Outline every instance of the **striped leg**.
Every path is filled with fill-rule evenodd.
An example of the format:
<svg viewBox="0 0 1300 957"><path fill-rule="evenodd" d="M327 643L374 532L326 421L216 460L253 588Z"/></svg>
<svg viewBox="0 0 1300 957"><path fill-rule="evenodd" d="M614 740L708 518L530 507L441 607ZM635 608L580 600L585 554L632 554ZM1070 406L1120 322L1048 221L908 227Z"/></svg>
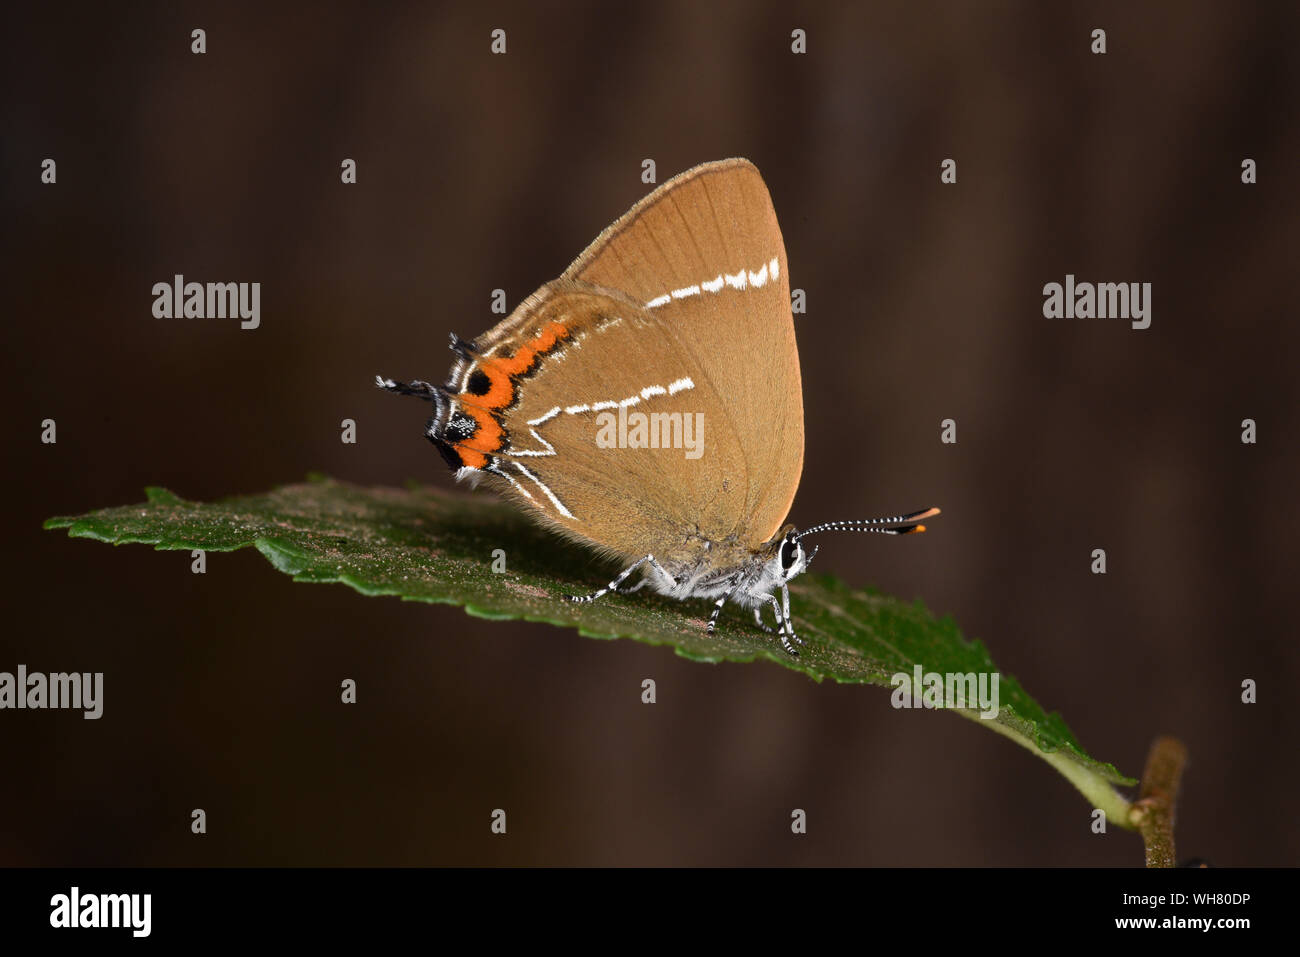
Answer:
<svg viewBox="0 0 1300 957"><path fill-rule="evenodd" d="M725 603L730 596L730 592L716 600L714 608L707 623L707 632L710 636L714 633L717 619L718 619Z"/></svg>
<svg viewBox="0 0 1300 957"><path fill-rule="evenodd" d="M658 573L670 589L679 584L678 580L672 576L651 556L647 556L651 571ZM640 590L650 583L650 577L647 575L630 588L617 589L619 594L632 594Z"/></svg>
<svg viewBox="0 0 1300 957"><path fill-rule="evenodd" d="M739 576L733 576L732 578L725 580L725 585L729 589L715 603L714 609L710 616L707 627L707 632L710 636L714 633L716 626L716 622L720 615L723 607L728 600L734 596L736 590L734 586L739 578Z"/></svg>
<svg viewBox="0 0 1300 957"><path fill-rule="evenodd" d="M780 604L774 595L767 595L768 600L773 608L777 620L780 624L780 628L777 633L785 650L792 656L798 657L798 652L787 638L787 633L796 641L800 641L793 633L792 627L787 628L787 623L783 616Z"/></svg>
<svg viewBox="0 0 1300 957"><path fill-rule="evenodd" d="M807 644L795 634L790 616L789 605L789 595L788 588L783 584L781 588L782 594L782 616L785 628L791 640L801 645Z"/></svg>
<svg viewBox="0 0 1300 957"><path fill-rule="evenodd" d="M756 624L767 633L773 634L777 631L762 621L761 612L761 606L759 606L754 608L754 616Z"/></svg>
<svg viewBox="0 0 1300 957"><path fill-rule="evenodd" d="M590 603L611 591L615 591L629 576L643 565L649 563L653 569L671 581L671 577L658 563L652 554L647 554L622 572L605 587L590 594L581 596L569 595L564 596L567 600L577 603Z"/></svg>

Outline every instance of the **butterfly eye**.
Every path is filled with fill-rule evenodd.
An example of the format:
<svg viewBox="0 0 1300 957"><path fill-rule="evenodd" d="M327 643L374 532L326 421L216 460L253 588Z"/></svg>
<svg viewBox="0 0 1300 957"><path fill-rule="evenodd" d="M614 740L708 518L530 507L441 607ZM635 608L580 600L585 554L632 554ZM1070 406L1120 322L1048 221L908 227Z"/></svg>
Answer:
<svg viewBox="0 0 1300 957"><path fill-rule="evenodd" d="M787 539L782 545L780 554L782 569L787 571L794 565L800 546L796 541Z"/></svg>

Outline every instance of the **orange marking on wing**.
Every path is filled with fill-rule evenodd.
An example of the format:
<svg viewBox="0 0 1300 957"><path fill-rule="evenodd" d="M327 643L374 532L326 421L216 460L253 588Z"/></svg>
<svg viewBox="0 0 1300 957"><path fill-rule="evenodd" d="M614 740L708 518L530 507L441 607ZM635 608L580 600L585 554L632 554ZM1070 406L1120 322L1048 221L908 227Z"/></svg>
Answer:
<svg viewBox="0 0 1300 957"><path fill-rule="evenodd" d="M457 397L463 405L470 405L485 409L497 409L507 407L514 398L514 386L508 374L501 370L494 360L486 359L480 361L479 368L488 378L490 384L487 392L482 395L476 395L466 392L459 393Z"/></svg>
<svg viewBox="0 0 1300 957"><path fill-rule="evenodd" d="M487 409L499 409L507 407L515 399L514 377L530 371L537 361L551 351L564 339L570 335L569 328L558 322L548 322L533 339L522 345L510 356L484 358L479 361L479 368L489 377L490 389L484 396L462 395L458 397L465 403L480 406Z"/></svg>
<svg viewBox="0 0 1300 957"><path fill-rule="evenodd" d="M488 460L487 456L480 452L466 447L457 443L455 446L462 462L463 466L476 469L480 469L484 467L488 464Z"/></svg>
<svg viewBox="0 0 1300 957"><path fill-rule="evenodd" d="M466 440L456 443L457 447L487 453L495 452L502 448L505 430L488 409L464 405L464 411L476 421L477 428Z"/></svg>
<svg viewBox="0 0 1300 957"><path fill-rule="evenodd" d="M557 322L550 322L529 342L521 346L511 355L499 358L492 357L479 359L479 368L488 376L490 384L488 391L482 396L461 392L456 396L461 409L474 420L477 426L472 434L462 441L453 443L466 466L480 469L487 464L489 454L500 451L505 445L506 431L494 414L494 410L504 409L514 401L516 388L513 377L529 371L538 360L551 351L570 334L567 327Z"/></svg>

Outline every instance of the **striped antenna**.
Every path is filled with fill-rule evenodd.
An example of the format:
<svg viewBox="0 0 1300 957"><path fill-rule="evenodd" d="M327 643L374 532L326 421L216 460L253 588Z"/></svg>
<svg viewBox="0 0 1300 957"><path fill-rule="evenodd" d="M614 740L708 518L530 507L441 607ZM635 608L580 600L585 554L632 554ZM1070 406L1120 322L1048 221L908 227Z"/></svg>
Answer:
<svg viewBox="0 0 1300 957"><path fill-rule="evenodd" d="M797 535L795 539L801 539L809 535L825 531L853 531L897 535L924 532L926 527L918 523L922 520L940 514L940 508L933 507L905 515L861 520L853 520L829 522L814 526Z"/></svg>

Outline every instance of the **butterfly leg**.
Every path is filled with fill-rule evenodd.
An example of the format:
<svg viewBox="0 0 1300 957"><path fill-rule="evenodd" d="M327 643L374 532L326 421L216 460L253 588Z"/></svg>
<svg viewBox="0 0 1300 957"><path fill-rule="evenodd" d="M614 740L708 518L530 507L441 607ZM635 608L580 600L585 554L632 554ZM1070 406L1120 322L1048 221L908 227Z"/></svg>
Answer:
<svg viewBox="0 0 1300 957"><path fill-rule="evenodd" d="M649 563L653 572L657 572L670 589L680 583L672 576L656 561L651 557ZM650 577L647 575L634 585L629 588L618 589L619 594L631 594L637 592L650 583Z"/></svg>
<svg viewBox="0 0 1300 957"><path fill-rule="evenodd" d="M739 579L739 576L733 576L732 578L725 580L725 586L727 590L715 603L713 611L710 616L707 627L707 632L710 636L714 633L716 626L716 622L720 615L723 607L727 601L735 595L737 590L735 586Z"/></svg>
<svg viewBox="0 0 1300 957"><path fill-rule="evenodd" d="M783 646L787 652L794 656L798 656L798 652L789 642L786 637L786 629L782 617L780 604L774 595L768 595L767 598L773 610L777 621L780 625L778 633Z"/></svg>
<svg viewBox="0 0 1300 957"><path fill-rule="evenodd" d="M791 640L801 645L807 644L795 634L792 622L790 617L789 602L789 592L787 586L781 585L782 599L782 616L784 627Z"/></svg>
<svg viewBox="0 0 1300 957"><path fill-rule="evenodd" d="M627 568L612 580L607 586L590 594L581 596L569 595L564 596L567 600L577 603L590 603L611 591L617 591L619 586L634 572L642 566L647 563L668 581L673 581L672 577L660 566L652 554L648 554ZM636 591L643 582L628 591Z"/></svg>
<svg viewBox="0 0 1300 957"><path fill-rule="evenodd" d="M707 633L712 636L716 626L716 622L720 615L723 607L732 594L730 592L717 599L707 625Z"/></svg>
<svg viewBox="0 0 1300 957"><path fill-rule="evenodd" d="M761 615L761 606L759 606L754 608L754 616L756 624L767 633L774 634L776 630L764 622Z"/></svg>
<svg viewBox="0 0 1300 957"><path fill-rule="evenodd" d="M792 625L788 624L788 619L783 615L781 605L774 595L768 595L767 598L773 610L780 627L777 633L785 650L793 656L798 657L798 652L790 642L790 638L802 645L803 641L794 634Z"/></svg>

